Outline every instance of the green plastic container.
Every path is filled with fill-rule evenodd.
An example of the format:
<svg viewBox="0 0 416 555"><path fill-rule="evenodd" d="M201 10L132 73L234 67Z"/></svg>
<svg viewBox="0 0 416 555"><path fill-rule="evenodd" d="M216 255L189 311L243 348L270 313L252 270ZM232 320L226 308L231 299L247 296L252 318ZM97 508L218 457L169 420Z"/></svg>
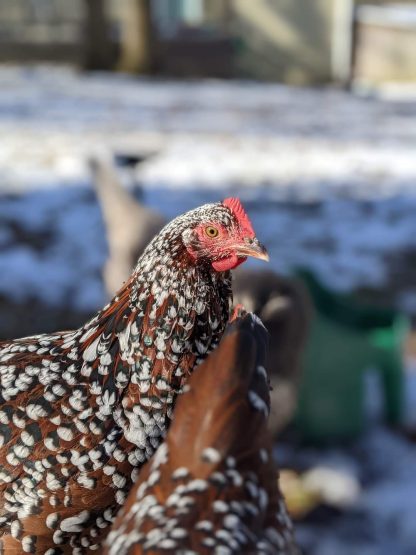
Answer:
<svg viewBox="0 0 416 555"><path fill-rule="evenodd" d="M384 409L386 420L393 425L400 424L403 404L403 382L402 347L409 328L408 319L397 312L364 305L351 296L337 294L326 289L309 273L303 271L296 274L303 280L311 295L315 308L315 314L312 320L309 338L304 352L302 381L300 387L298 408L295 421L297 429L304 440L318 443L353 438L363 431L366 419L364 372L373 367L379 371L384 395Z"/></svg>

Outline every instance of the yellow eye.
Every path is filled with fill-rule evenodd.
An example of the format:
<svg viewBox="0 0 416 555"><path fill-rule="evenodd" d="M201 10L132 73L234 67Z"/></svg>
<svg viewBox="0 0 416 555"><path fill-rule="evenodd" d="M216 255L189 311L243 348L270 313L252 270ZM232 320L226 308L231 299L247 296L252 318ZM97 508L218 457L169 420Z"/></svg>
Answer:
<svg viewBox="0 0 416 555"><path fill-rule="evenodd" d="M205 228L205 232L207 236L211 238L215 238L218 236L219 232L217 228L212 226L208 226Z"/></svg>

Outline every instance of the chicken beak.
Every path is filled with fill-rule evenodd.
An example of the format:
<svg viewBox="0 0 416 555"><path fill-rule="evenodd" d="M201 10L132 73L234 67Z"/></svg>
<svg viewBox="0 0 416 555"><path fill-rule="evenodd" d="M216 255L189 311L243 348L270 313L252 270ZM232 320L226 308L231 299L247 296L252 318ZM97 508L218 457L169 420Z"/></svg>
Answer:
<svg viewBox="0 0 416 555"><path fill-rule="evenodd" d="M243 245L240 244L237 248L237 255L243 257L249 256L255 258L269 262L269 256L267 251L265 247L259 242L257 238L245 238L245 244Z"/></svg>

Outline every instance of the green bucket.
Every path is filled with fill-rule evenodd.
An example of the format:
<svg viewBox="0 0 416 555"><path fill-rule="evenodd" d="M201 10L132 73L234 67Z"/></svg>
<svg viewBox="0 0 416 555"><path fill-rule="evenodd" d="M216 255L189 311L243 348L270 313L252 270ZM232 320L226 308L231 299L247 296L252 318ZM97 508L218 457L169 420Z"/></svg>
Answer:
<svg viewBox="0 0 416 555"><path fill-rule="evenodd" d="M390 424L397 425L401 420L403 404L403 378L402 349L409 327L408 319L394 310L387 310L362 304L350 295L339 295L325 288L309 273L302 271L297 274L304 282L310 292L315 309L311 324L310 333L303 356L303 372L300 386L298 407L295 419L295 425L303 440L319 443L354 438L362 432L366 424L365 371L370 368L378 370L384 398L384 411L386 419Z"/></svg>

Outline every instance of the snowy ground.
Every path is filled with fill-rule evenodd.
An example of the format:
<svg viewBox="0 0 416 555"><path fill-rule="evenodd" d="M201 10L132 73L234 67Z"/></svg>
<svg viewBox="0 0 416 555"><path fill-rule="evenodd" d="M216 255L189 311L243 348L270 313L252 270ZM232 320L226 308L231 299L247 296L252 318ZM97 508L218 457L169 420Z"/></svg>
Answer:
<svg viewBox="0 0 416 555"><path fill-rule="evenodd" d="M242 196L259 235L268 246L275 268L285 272L299 265L311 267L330 285L339 289L374 289L412 313L416 313L416 187L416 104L410 96L404 101L360 98L339 90L309 90L240 82L163 82L104 75L82 75L60 68L19 69L0 67L0 299L26 306L50 307L87 313L102 304L104 296L100 272L107 251L100 212L92 189L87 164L88 155L103 149L120 152L153 153L152 157L138 168L135 178L144 189L144 200L170 217L205 201L218 199L231 192ZM355 506L331 520L299 527L299 534L310 555L406 555L416 553L414 518L416 506L416 451L412 443L376 425L353 447L322 452L286 453L287 459L338 465L348 468L364 488Z"/></svg>
<svg viewBox="0 0 416 555"><path fill-rule="evenodd" d="M51 303L67 302L90 309L101 303L102 291L98 273L106 252L100 217L91 188L87 159L89 154L103 149L155 153L137 172L137 179L145 189L145 199L170 217L203 201L220 198L231 191L245 199L259 234L269 246L275 267L282 271L301 265L312 267L328 284L340 289L389 287L400 280L401 289L393 294L396 301L416 311L416 294L402 253L414 251L416 194L414 183L416 175L416 103L359 98L342 91L293 89L281 86L233 82L157 82L117 76L78 74L65 69L24 69L0 68L0 132L3 139L0 148L0 222L1 265L8 269L0 274L0 293L9 296L34 296ZM53 241L40 251L24 241L15 249L16 236L46 237L49 231Z"/></svg>
<svg viewBox="0 0 416 555"><path fill-rule="evenodd" d="M401 191L411 185L415 175L414 142L416 137L415 106L413 102L384 102L357 98L341 91L293 89L276 85L231 82L177 82L139 81L128 77L84 76L62 70L17 70L12 68L0 70L1 131L8 137L1 150L2 188L27 187L27 181L42 186L59 178L71 182L85 178L85 153L101 146L164 151L144 169L142 177L147 185L221 187L227 184L248 187L261 185L279 190L275 196L294 186L304 199L319 198L329 190L350 189L354 196L377 196Z"/></svg>
<svg viewBox="0 0 416 555"><path fill-rule="evenodd" d="M320 450L310 448L297 450L290 446L279 446L278 451L280 461L285 464L295 465L301 468L322 468L334 470L358 484L361 492L350 506L339 509L322 508L304 522L297 524L296 530L299 543L304 547L307 555L414 555L416 551L416 530L415 523L416 501L416 453L415 444L380 426L374 426L360 439L347 447L343 447ZM336 493L337 486L334 482L331 489ZM328 483L321 485L328 489Z"/></svg>

